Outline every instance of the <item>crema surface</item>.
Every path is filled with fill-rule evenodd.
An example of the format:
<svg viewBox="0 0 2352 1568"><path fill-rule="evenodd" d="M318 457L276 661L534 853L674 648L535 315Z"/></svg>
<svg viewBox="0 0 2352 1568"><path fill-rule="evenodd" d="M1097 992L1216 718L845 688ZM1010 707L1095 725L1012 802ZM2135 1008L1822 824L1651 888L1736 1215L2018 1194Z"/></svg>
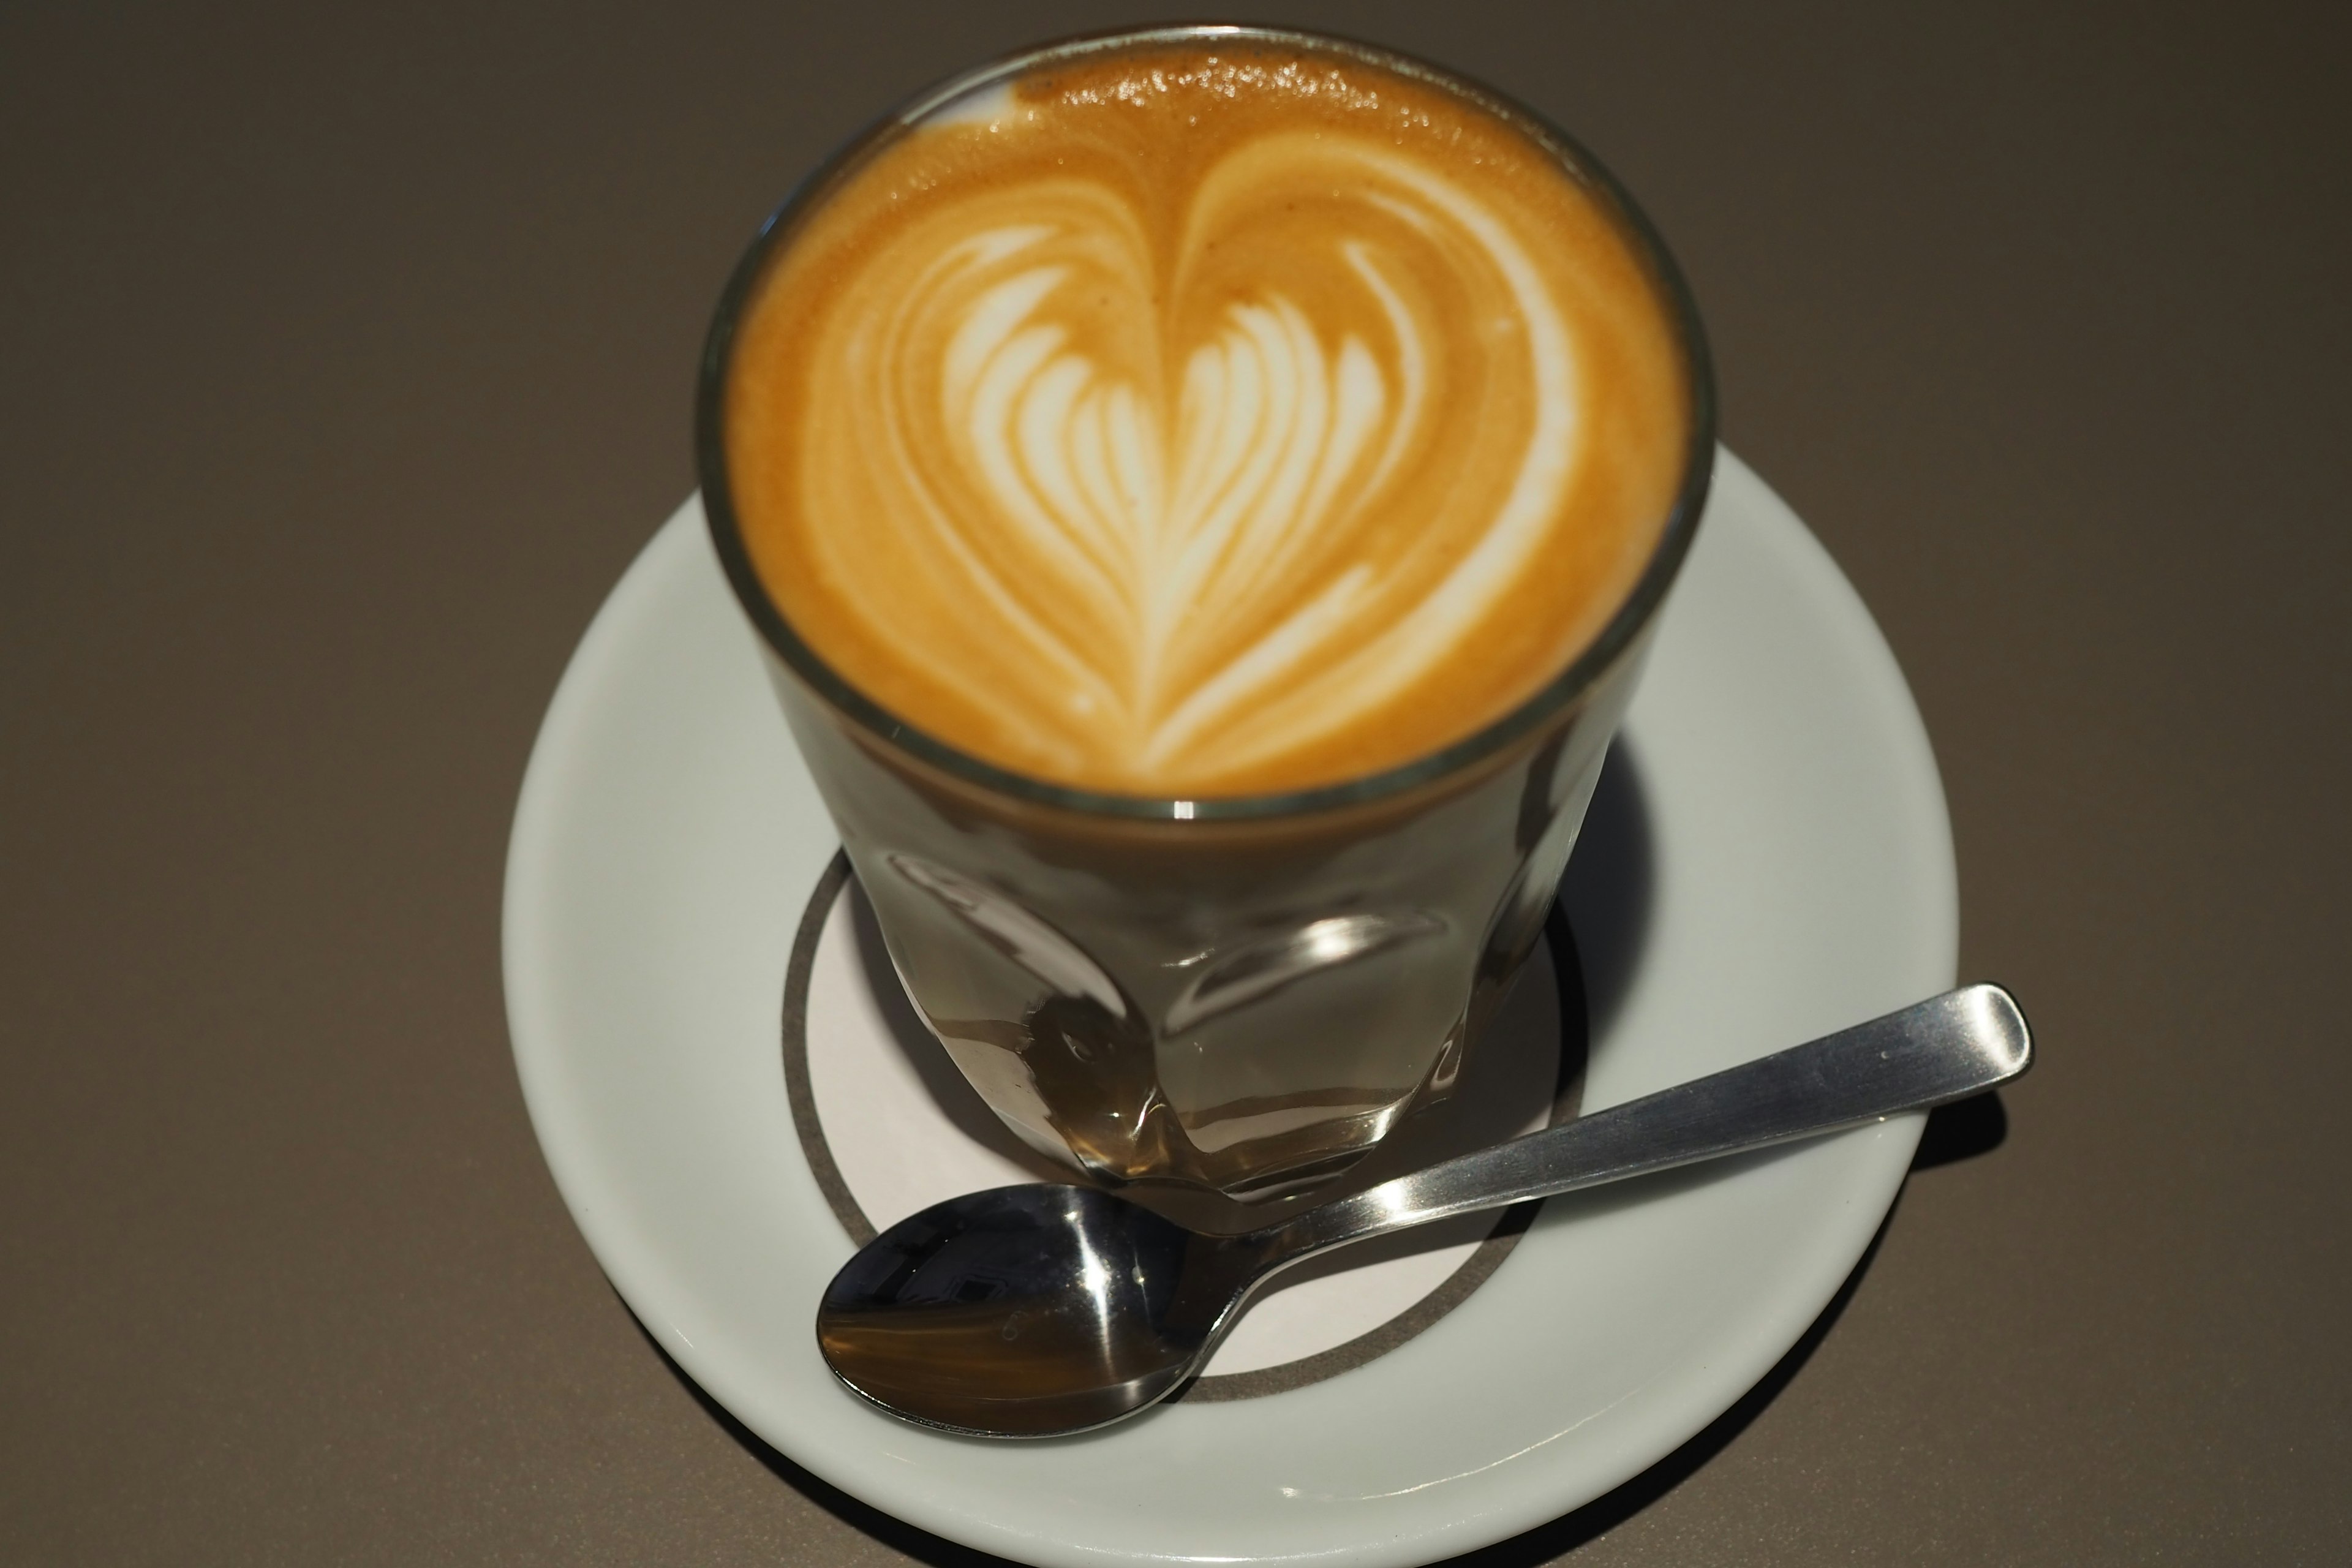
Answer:
<svg viewBox="0 0 2352 1568"><path fill-rule="evenodd" d="M725 427L731 500L753 565L792 629L832 668L885 709L963 752L1041 780L1122 795L1216 797L1329 784L1408 763L1481 729L1533 695L1593 638L1639 576L1677 493L1689 426L1684 362L1655 286L1608 213L1541 145L1455 92L1334 53L1146 49L1060 65L970 96L875 151L800 221L747 306L731 352Z"/></svg>

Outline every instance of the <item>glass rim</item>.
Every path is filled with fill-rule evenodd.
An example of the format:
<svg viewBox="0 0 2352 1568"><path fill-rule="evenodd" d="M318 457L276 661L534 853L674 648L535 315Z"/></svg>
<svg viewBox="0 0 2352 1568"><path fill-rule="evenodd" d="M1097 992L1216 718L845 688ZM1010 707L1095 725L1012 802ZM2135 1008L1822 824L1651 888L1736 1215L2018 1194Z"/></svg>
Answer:
<svg viewBox="0 0 2352 1568"><path fill-rule="evenodd" d="M1632 649L1662 605L1694 538L1711 482L1716 442L1715 389L1707 344L1690 289L1662 237L1622 184L1580 142L1518 100L1459 73L1380 46L1303 29L1241 24L1176 24L1090 32L1015 50L933 83L879 117L802 178L762 222L723 290L698 363L695 453L702 501L713 544L737 597L770 649L822 700L880 743L969 784L1020 801L1082 815L1133 820L1242 821L1307 816L1388 799L1441 781L1503 751L1567 711ZM1114 794L1054 783L976 757L889 711L835 671L793 629L761 580L745 546L730 490L725 442L726 375L741 312L800 220L873 152L956 99L998 80L1058 60L1141 47L1220 40L1289 47L1349 58L1437 87L1494 113L1552 155L1602 202L1659 291L1672 334L1682 353L1691 424L1679 484L1657 540L1636 581L1600 630L1558 674L1502 716L1449 744L1371 773L1289 791L1194 798Z"/></svg>

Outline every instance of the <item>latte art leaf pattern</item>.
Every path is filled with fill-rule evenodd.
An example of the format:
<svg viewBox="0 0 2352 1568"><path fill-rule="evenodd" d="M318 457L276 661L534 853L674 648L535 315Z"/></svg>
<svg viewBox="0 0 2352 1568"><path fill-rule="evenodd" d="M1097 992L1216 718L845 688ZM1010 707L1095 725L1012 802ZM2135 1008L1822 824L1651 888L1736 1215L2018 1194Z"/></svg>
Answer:
<svg viewBox="0 0 2352 1568"><path fill-rule="evenodd" d="M1590 301L1561 279L1557 243L1522 208L1397 138L1276 121L1198 150L1175 181L1113 136L1057 154L1045 110L910 137L907 170L827 270L774 285L798 375L741 397L742 418L786 432L746 469L773 484L789 568L772 574L787 618L876 700L949 739L1024 771L1139 795L1253 786L1309 759L1328 772L1422 741L1400 710L1428 704L1434 678L1470 669L1460 711L1435 716L1458 732L1532 684L1525 668L1493 678L1496 644L1548 674L1589 630L1592 611L1535 631L1506 622L1536 578L1582 564L1589 601L1621 585L1629 529L1617 520L1582 545L1562 536L1580 502L1625 488L1595 458L1591 379L1612 361L1589 329Z"/></svg>
<svg viewBox="0 0 2352 1568"><path fill-rule="evenodd" d="M1090 287L1118 289L1149 311L1150 257L1088 257L1095 235L1038 225L984 231L954 252L898 318L878 326L876 366L920 361L902 345L935 332L946 340L936 394L919 376L879 391L897 458L918 480L931 526L1038 659L1065 672L1069 707L1122 732L1143 769L1160 769L1274 683L1316 682L1323 722L1342 726L1431 666L1524 563L1565 489L1574 416L1571 368L1559 314L1538 288L1524 286L1510 298L1539 397L1515 485L1454 573L1432 581L1383 584L1370 559L1334 559L1329 546L1374 507L1405 456L1426 441L1431 321L1417 320L1362 241L1332 240L1329 261L1376 303L1387 331L1375 342L1351 333L1332 342L1295 300L1279 294L1227 306L1213 337L1184 353L1165 395L1097 359L1054 312L1058 296ZM1409 224L1458 223L1513 284L1531 282L1533 268L1498 223L1437 188L1425 213L1383 202ZM926 402L934 397L947 465L922 459ZM1086 607L1083 637L1034 601L1044 585L1048 605ZM1410 170L1378 169L1409 191Z"/></svg>

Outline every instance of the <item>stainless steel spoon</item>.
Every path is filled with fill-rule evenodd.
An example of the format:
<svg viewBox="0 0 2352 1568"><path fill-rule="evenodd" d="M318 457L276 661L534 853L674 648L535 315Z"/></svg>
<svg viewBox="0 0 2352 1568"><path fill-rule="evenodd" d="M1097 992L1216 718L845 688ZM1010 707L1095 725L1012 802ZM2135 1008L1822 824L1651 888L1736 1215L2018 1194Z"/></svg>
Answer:
<svg viewBox="0 0 2352 1568"><path fill-rule="evenodd" d="M953 1432L991 1436L1045 1436L1086 1431L1138 1414L1195 1375L1256 1294L1277 1272L1339 1246L1459 1215L1560 1194L1814 1135L1963 1098L2022 1074L2032 1060L2030 1032L2013 999L1998 986L1959 989L1843 1032L1407 1175L1242 1236L1202 1236L1101 1190L1044 1184L1000 1188L949 1200L895 1225L863 1248L830 1282L817 1314L823 1356L848 1387L902 1418Z"/></svg>

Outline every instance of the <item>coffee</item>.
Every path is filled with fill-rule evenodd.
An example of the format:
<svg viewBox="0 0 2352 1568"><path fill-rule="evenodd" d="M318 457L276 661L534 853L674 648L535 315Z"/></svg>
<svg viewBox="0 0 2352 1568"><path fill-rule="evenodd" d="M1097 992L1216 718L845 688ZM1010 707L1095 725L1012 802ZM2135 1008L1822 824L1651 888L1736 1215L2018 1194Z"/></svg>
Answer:
<svg viewBox="0 0 2352 1568"><path fill-rule="evenodd" d="M1704 346L1664 253L1605 174L1535 118L1429 67L1369 48L1267 28L1175 27L1051 46L981 68L886 121L799 190L761 233L722 300L703 363L697 447L714 547L764 647L780 703L913 1005L982 1100L1031 1146L1080 1172L1235 1215L1325 1192L1413 1110L1449 1095L1535 942L1705 495L1714 441Z"/></svg>
<svg viewBox="0 0 2352 1568"><path fill-rule="evenodd" d="M1378 773L1438 751L1509 714L1561 673L1620 608L1654 555L1685 480L1692 432L1686 345L1622 216L1529 130L1464 90L1336 47L1213 37L1051 58L951 101L853 163L793 223L737 321L725 386L724 462L744 551L791 630L852 688L944 745L1024 776L1115 795L1231 797L1297 790Z"/></svg>

